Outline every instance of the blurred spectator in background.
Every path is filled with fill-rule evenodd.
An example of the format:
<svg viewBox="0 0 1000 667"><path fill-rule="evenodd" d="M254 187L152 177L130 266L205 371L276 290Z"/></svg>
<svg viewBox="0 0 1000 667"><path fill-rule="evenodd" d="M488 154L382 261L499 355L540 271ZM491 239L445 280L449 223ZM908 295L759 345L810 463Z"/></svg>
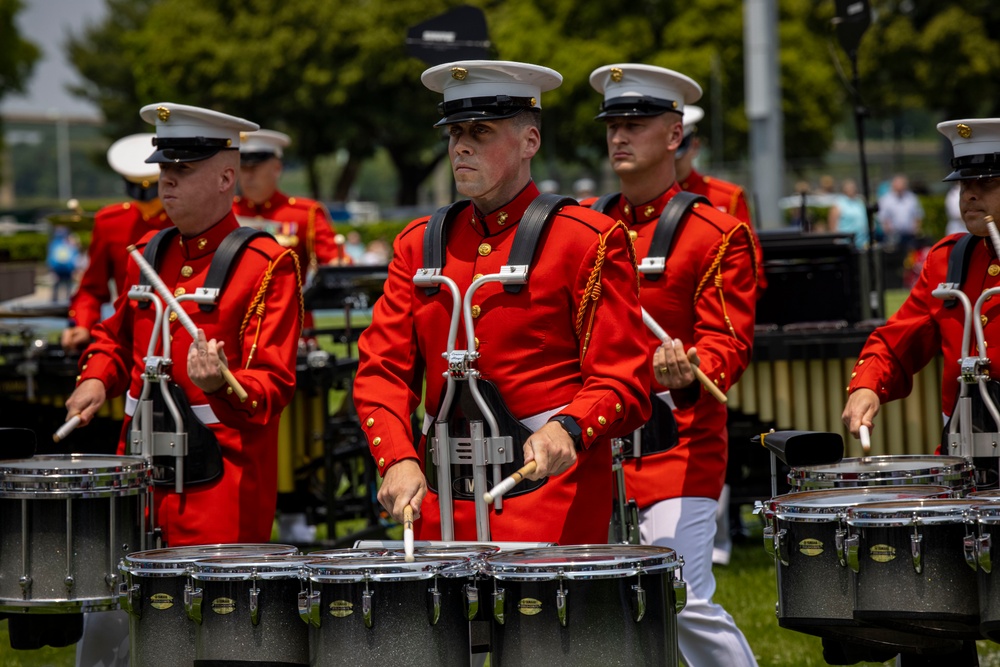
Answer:
<svg viewBox="0 0 1000 667"><path fill-rule="evenodd" d="M346 238L346 242L344 246L344 251L351 259L355 263L361 263L363 255L365 254L366 248L358 231L352 230L347 233Z"/></svg>
<svg viewBox="0 0 1000 667"><path fill-rule="evenodd" d="M359 263L366 265L388 265L390 256L389 246L384 239L379 238L370 241Z"/></svg>
<svg viewBox="0 0 1000 667"><path fill-rule="evenodd" d="M792 217L790 223L792 227L798 228L803 232L808 232L812 231L812 217L808 209L808 200L811 187L809 183L804 180L796 181L795 189L796 195L799 199L799 204L797 208L793 209Z"/></svg>
<svg viewBox="0 0 1000 667"><path fill-rule="evenodd" d="M594 180L588 177L584 177L576 180L573 185L574 195L578 202L596 195L596 184Z"/></svg>
<svg viewBox="0 0 1000 667"><path fill-rule="evenodd" d="M878 216L885 234L887 244L901 247L905 252L914 248L916 236L920 233L924 212L918 199L914 193L910 191L907 176L898 173L892 180L890 190L878 200L879 205Z"/></svg>
<svg viewBox="0 0 1000 667"><path fill-rule="evenodd" d="M55 227L47 249L47 264L54 277L54 283L52 289L52 302L60 302L59 295L61 290L65 289L65 300L68 301L72 293L74 273L78 267L81 255L79 239L65 227L60 225Z"/></svg>
<svg viewBox="0 0 1000 667"><path fill-rule="evenodd" d="M945 195L944 205L947 222L945 230L945 235L968 232L962 217L960 209L960 186L957 181Z"/></svg>
<svg viewBox="0 0 1000 667"><path fill-rule="evenodd" d="M865 200L858 194L857 183L852 179L845 179L842 184L842 193L835 197L833 206L829 209L828 222L830 231L853 235L855 246L860 249L866 247L870 242Z"/></svg>

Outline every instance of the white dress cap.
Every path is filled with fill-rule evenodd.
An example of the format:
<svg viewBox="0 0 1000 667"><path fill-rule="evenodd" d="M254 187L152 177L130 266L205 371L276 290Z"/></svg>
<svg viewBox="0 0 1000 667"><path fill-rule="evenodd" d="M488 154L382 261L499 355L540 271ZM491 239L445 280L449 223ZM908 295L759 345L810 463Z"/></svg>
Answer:
<svg viewBox="0 0 1000 667"><path fill-rule="evenodd" d="M673 70L644 64L624 63L600 67L591 73L590 82L593 88L604 95L600 113L596 119L621 116L656 116L668 111L683 113L685 105L695 102L702 96L702 89L693 79Z"/></svg>
<svg viewBox="0 0 1000 667"><path fill-rule="evenodd" d="M139 133L120 138L111 145L107 152L107 160L112 169L127 180L148 187L149 183L157 180L159 176L159 166L145 162L152 148L155 135L151 133Z"/></svg>
<svg viewBox="0 0 1000 667"><path fill-rule="evenodd" d="M243 134L239 148L241 155L248 154L267 154L279 158L283 156L283 149L290 145L291 139L287 134L272 130L262 129L257 131Z"/></svg>
<svg viewBox="0 0 1000 667"><path fill-rule="evenodd" d="M421 76L422 83L430 90L443 94L444 102L438 106L444 117L435 126L481 119L496 119L509 118L526 109L541 109L541 93L556 89L562 83L562 75L549 68L531 64L507 61L471 60L453 62L435 66L425 70Z"/></svg>
<svg viewBox="0 0 1000 667"><path fill-rule="evenodd" d="M954 156L950 163L954 171L943 180L948 181L984 178L992 178L1000 176L1000 118L984 118L947 121L938 124L936 128L952 142Z"/></svg>
<svg viewBox="0 0 1000 667"><path fill-rule="evenodd" d="M703 119L705 114L703 109L699 106L691 104L684 107L683 112L683 130L685 137L694 132L698 123Z"/></svg>
<svg viewBox="0 0 1000 667"><path fill-rule="evenodd" d="M146 159L150 162L183 162L207 159L221 150L239 148L241 133L257 131L260 125L241 118L208 109L186 105L164 102L144 106L139 113L142 119L156 126L156 151Z"/></svg>

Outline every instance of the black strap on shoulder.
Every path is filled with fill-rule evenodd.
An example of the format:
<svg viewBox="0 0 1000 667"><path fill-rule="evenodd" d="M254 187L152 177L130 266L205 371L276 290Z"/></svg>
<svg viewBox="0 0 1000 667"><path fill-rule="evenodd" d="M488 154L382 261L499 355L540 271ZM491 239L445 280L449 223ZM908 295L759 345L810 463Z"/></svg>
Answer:
<svg viewBox="0 0 1000 667"><path fill-rule="evenodd" d="M248 227L239 227L228 234L214 253L203 288L217 290L221 290L227 281L232 271L235 261L242 253L245 248L254 238L272 236L266 232ZM199 304L200 310L204 312L212 312L216 306L215 302L207 304Z"/></svg>
<svg viewBox="0 0 1000 667"><path fill-rule="evenodd" d="M530 266L534 258L541 233L548 221L557 210L569 205L578 205L576 200L556 194L541 194L528 206L518 226L507 263L510 266ZM519 293L524 284L508 284L503 287L509 293Z"/></svg>
<svg viewBox="0 0 1000 667"><path fill-rule="evenodd" d="M964 282L977 237L970 233L966 233L956 241L949 257L945 283L961 286ZM955 298L945 300L943 304L945 308L954 308L958 302Z"/></svg>
<svg viewBox="0 0 1000 667"><path fill-rule="evenodd" d="M171 226L160 230L146 245L143 250L143 257L154 269L158 269L165 251L168 246L170 241L179 234L179 230L175 227ZM138 284L141 286L149 286L150 283L146 276L140 271ZM146 309L150 307L150 301L141 301L137 304L140 309Z"/></svg>
<svg viewBox="0 0 1000 667"><path fill-rule="evenodd" d="M663 273L666 258L669 254L673 239L680 224L694 204L701 202L708 204L709 202L704 196L686 191L680 191L669 200L659 218L653 236L649 252L647 257L654 260L662 258L663 262L656 263L662 268L642 271L648 279L655 280Z"/></svg>
<svg viewBox="0 0 1000 667"><path fill-rule="evenodd" d="M472 202L468 200L464 200L439 208L431 217L424 232L423 245L423 268L432 269L442 269L444 262L444 252L446 233L447 228L453 219ZM425 289L425 293L429 296L436 294L441 286L434 285Z"/></svg>
<svg viewBox="0 0 1000 667"><path fill-rule="evenodd" d="M607 213L617 202L620 197L621 193L608 193L603 195L592 204L590 208L603 213Z"/></svg>

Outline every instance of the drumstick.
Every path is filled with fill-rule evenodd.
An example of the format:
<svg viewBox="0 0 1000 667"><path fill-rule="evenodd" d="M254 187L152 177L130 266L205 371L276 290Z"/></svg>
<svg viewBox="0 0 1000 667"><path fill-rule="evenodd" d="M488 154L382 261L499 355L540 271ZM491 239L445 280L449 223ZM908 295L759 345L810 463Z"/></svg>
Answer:
<svg viewBox="0 0 1000 667"><path fill-rule="evenodd" d="M57 443L66 438L76 427L80 425L82 419L79 413L75 414L62 425L53 435L53 442Z"/></svg>
<svg viewBox="0 0 1000 667"><path fill-rule="evenodd" d="M179 304L153 268L138 251L134 245L128 245L127 250L160 297L168 304L173 312L177 313L178 319L194 341L197 341L197 327ZM226 382L233 390L241 402L245 402L248 396L246 392L227 367L221 366L221 372Z"/></svg>
<svg viewBox="0 0 1000 667"><path fill-rule="evenodd" d="M404 516L404 558L405 562L414 562L414 544L413 521L413 511L412 506L408 504L404 508L403 512Z"/></svg>
<svg viewBox="0 0 1000 667"><path fill-rule="evenodd" d="M727 397L704 373L698 366L692 365L696 377L709 393L721 403L727 403ZM663 344L672 344L672 339L665 331L646 310L642 307L642 318L644 323Z"/></svg>
<svg viewBox="0 0 1000 667"><path fill-rule="evenodd" d="M496 499L501 497L523 480L525 476L532 473L536 470L537 466L536 461L531 461L510 475L484 494L484 499L487 504L491 504Z"/></svg>
<svg viewBox="0 0 1000 667"><path fill-rule="evenodd" d="M860 441L865 454L867 455L870 450L871 445L870 438L870 431L868 426L862 424L859 429Z"/></svg>

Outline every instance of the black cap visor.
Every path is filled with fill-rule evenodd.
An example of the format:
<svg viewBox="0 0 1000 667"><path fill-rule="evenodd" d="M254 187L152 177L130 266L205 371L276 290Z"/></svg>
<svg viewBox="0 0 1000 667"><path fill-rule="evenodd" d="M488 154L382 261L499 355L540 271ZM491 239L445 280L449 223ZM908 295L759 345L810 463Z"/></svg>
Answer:
<svg viewBox="0 0 1000 667"><path fill-rule="evenodd" d="M954 171L942 180L946 182L951 181L980 179L1000 177L1000 153L965 156L951 160L951 165Z"/></svg>
<svg viewBox="0 0 1000 667"><path fill-rule="evenodd" d="M158 180L153 180L145 187L140 183L136 183L125 179L127 196L132 199L137 201L146 202L151 201L158 197Z"/></svg>
<svg viewBox="0 0 1000 667"><path fill-rule="evenodd" d="M255 166L264 162L270 159L279 157L273 152L264 151L246 152L240 151L240 158L241 166Z"/></svg>
<svg viewBox="0 0 1000 667"><path fill-rule="evenodd" d="M153 142L157 149L152 155L145 160L146 163L170 163L199 161L210 158L222 150L235 150L230 139L201 137L169 138L154 137Z"/></svg>
<svg viewBox="0 0 1000 667"><path fill-rule="evenodd" d="M445 116L433 125L438 128L445 125L480 120L498 120L510 118L526 110L532 110L541 111L534 104L534 98L526 97L512 97L504 95L480 97L460 99L442 103L438 105L438 110Z"/></svg>
<svg viewBox="0 0 1000 667"><path fill-rule="evenodd" d="M611 117L647 117L660 115L667 112L681 113L676 101L643 96L628 96L605 100L601 106L601 111L594 120L601 120Z"/></svg>

